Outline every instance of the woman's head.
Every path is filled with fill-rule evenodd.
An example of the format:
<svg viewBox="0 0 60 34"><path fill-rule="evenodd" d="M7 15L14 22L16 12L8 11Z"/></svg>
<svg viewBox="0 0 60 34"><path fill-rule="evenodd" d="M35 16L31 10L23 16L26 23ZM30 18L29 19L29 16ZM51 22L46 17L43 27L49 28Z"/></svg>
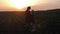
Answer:
<svg viewBox="0 0 60 34"><path fill-rule="evenodd" d="M31 7L29 5L27 8L27 11L30 11Z"/></svg>

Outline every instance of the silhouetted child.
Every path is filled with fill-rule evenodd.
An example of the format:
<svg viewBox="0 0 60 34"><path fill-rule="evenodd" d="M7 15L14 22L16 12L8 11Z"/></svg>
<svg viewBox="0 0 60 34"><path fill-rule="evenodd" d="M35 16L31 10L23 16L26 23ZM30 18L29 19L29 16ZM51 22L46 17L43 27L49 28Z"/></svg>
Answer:
<svg viewBox="0 0 60 34"><path fill-rule="evenodd" d="M35 20L34 15L34 11L33 9L31 13L32 15L32 19L31 17L32 21L31 19L32 24L32 28L31 32L34 32L36 27L35 26Z"/></svg>

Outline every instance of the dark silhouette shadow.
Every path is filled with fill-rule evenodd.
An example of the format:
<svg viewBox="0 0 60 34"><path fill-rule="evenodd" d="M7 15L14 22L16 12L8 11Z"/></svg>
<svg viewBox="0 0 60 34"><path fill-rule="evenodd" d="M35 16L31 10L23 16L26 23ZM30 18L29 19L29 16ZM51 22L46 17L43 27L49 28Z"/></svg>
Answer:
<svg viewBox="0 0 60 34"><path fill-rule="evenodd" d="M25 19L26 27L26 31L31 31L31 23L30 25L31 21L31 15L30 11L31 7L30 6L26 8L28 9L25 11Z"/></svg>

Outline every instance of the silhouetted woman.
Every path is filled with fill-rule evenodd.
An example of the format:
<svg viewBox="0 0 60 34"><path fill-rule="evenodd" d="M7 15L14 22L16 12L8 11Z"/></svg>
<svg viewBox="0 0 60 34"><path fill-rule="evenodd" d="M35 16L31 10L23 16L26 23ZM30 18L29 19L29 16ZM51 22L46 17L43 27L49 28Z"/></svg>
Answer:
<svg viewBox="0 0 60 34"><path fill-rule="evenodd" d="M31 23L30 25L32 18L31 20L32 16L30 12L31 7L30 6L26 8L28 9L25 11L25 19L26 27L26 31L31 31L32 28Z"/></svg>

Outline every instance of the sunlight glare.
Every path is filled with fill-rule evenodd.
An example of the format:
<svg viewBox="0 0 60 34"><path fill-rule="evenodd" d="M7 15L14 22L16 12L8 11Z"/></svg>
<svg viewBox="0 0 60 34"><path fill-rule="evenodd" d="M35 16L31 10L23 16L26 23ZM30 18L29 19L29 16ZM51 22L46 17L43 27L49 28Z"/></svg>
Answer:
<svg viewBox="0 0 60 34"><path fill-rule="evenodd" d="M8 0L7 2L9 6L14 7L18 9L21 9L25 7L30 6L36 5L37 0Z"/></svg>

